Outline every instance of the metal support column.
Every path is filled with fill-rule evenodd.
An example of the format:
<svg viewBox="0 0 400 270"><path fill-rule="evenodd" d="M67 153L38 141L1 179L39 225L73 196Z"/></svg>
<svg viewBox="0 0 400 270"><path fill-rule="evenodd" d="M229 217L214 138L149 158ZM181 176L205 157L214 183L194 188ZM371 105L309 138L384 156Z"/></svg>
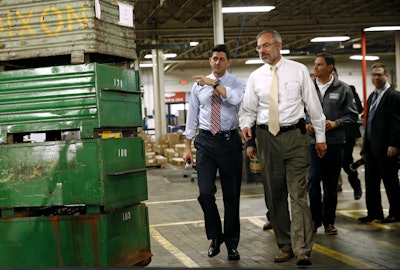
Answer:
<svg viewBox="0 0 400 270"><path fill-rule="evenodd" d="M222 5L222 0L212 0L213 8L213 17L214 37L214 45L219 44L223 44L224 42L224 33L223 24Z"/></svg>
<svg viewBox="0 0 400 270"><path fill-rule="evenodd" d="M165 100L164 78L164 74L163 70L164 66L164 60L163 51L160 49L153 49L152 51L153 59L152 57L153 69L153 74L154 96L154 105L155 135L155 139L158 140L162 138L162 134L164 134L167 132L166 123Z"/></svg>

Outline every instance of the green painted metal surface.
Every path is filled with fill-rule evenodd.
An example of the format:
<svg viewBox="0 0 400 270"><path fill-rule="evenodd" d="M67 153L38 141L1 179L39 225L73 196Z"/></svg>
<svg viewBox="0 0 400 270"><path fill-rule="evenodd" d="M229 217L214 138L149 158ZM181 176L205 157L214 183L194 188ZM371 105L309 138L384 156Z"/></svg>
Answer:
<svg viewBox="0 0 400 270"><path fill-rule="evenodd" d="M0 72L0 143L5 142L7 134L56 130L80 130L80 138L92 138L94 128L121 127L137 127L142 125L141 100L138 72L131 69L93 63L89 64L60 66Z"/></svg>
<svg viewBox="0 0 400 270"><path fill-rule="evenodd" d="M91 214L76 216L21 217L17 218L0 218L0 267L14 268L65 267L89 267L130 266L142 262L150 262L151 256L147 208L143 203L105 214Z"/></svg>
<svg viewBox="0 0 400 270"><path fill-rule="evenodd" d="M143 138L135 137L133 138L91 139L34 143L8 144L0 146L0 210L10 208L52 206L57 205L84 204L90 206L103 206L106 210L141 202L147 199L147 181Z"/></svg>

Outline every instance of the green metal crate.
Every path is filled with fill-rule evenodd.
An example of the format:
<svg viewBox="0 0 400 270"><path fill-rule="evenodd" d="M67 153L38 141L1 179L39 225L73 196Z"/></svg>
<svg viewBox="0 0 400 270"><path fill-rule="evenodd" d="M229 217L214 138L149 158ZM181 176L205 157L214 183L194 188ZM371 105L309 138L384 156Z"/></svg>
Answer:
<svg viewBox="0 0 400 270"><path fill-rule="evenodd" d="M11 218L0 218L0 268L22 267L26 268L47 267L116 267L129 266L137 264L148 264L151 259L150 240L147 208L144 204L123 208L117 211L103 214L91 214L72 216L29 217Z"/></svg>
<svg viewBox="0 0 400 270"><path fill-rule="evenodd" d="M107 128L114 127L125 128L142 126L141 97L138 72L134 70L95 63L88 64L60 66L0 72L0 142L6 142L6 134L58 130L80 130L80 138L93 138L93 130L97 128Z"/></svg>
<svg viewBox="0 0 400 270"><path fill-rule="evenodd" d="M147 183L144 146L141 136L132 138L106 139L86 139L79 141L59 141L39 143L27 143L0 145L0 210L4 209L24 207L37 207L76 204L84 204L88 206L104 206L105 210L141 202L147 199Z"/></svg>

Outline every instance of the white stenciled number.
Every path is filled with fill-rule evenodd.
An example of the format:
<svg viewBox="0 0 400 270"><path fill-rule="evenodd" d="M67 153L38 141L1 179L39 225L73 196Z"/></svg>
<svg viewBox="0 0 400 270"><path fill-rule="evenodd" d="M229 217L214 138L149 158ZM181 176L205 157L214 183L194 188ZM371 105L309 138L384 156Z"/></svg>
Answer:
<svg viewBox="0 0 400 270"><path fill-rule="evenodd" d="M114 86L117 88L122 88L123 86L123 81L120 79L116 79L115 77L114 82Z"/></svg>
<svg viewBox="0 0 400 270"><path fill-rule="evenodd" d="M128 212L123 212L122 215L122 220L125 221L130 220L131 219L131 215L130 211L126 211Z"/></svg>
<svg viewBox="0 0 400 270"><path fill-rule="evenodd" d="M126 157L128 156L128 152L127 149L121 148L123 149L118 149L118 157Z"/></svg>

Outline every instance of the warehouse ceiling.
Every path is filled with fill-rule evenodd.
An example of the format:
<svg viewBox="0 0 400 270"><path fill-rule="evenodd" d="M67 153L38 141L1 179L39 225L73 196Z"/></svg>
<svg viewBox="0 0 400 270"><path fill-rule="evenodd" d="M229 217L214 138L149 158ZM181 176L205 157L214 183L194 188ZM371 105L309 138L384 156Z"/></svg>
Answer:
<svg viewBox="0 0 400 270"><path fill-rule="evenodd" d="M273 11L262 13L253 13L223 14L223 25L225 42L231 49L232 56L239 65L249 58L257 58L255 37L261 30L269 28L276 29L283 37L283 49L291 49L290 57L312 57L322 51L330 52L337 57L361 54L361 48L355 49L353 47L361 44L361 34L364 28L372 26L381 26L400 25L400 0L342 0L326 1L306 0L302 1L294 0L223 0L222 7L258 5L270 5L277 6ZM213 0L134 0L135 17L136 43L140 62L146 61L143 56L150 53L155 43L166 53L177 53L177 57L172 60L168 58L165 62L170 69L188 66L203 66L207 61L210 49L214 43L213 16ZM366 32L367 54L383 56L390 55L394 57L395 47L395 31L386 32ZM345 42L311 43L311 39L318 36L334 36L332 35L349 36L350 40ZM192 40L200 43L194 47L188 46Z"/></svg>

